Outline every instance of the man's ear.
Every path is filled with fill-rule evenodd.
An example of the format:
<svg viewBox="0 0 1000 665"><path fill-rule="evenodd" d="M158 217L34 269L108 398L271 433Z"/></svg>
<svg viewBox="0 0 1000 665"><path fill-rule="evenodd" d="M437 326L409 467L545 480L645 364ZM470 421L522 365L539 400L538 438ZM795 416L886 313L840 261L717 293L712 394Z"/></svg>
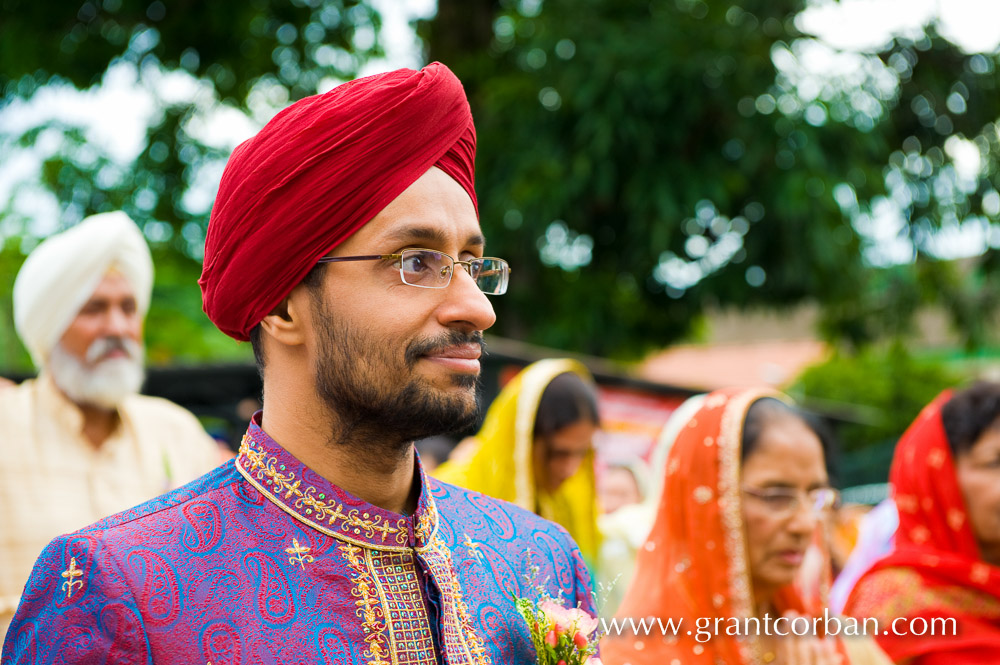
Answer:
<svg viewBox="0 0 1000 665"><path fill-rule="evenodd" d="M263 318L260 324L263 330L279 343L288 346L296 346L304 344L306 340L306 333L311 323L309 313L309 296L304 286L300 284L295 287L290 294L279 303L272 312Z"/></svg>

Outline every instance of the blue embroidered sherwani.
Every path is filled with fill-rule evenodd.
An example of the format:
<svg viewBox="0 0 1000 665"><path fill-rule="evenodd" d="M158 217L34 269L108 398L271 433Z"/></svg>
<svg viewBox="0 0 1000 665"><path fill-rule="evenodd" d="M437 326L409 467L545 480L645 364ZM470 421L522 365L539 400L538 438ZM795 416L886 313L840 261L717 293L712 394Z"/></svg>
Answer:
<svg viewBox="0 0 1000 665"><path fill-rule="evenodd" d="M37 562L4 645L2 665L90 663L180 665L305 665L352 663L376 665L533 663L534 653L525 625L513 606L512 594L529 595L537 580L551 593L592 611L588 572L574 543L563 528L509 504L420 475L421 489L417 509L411 517L391 513L357 499L310 471L251 422L237 459L179 490L51 542Z"/></svg>

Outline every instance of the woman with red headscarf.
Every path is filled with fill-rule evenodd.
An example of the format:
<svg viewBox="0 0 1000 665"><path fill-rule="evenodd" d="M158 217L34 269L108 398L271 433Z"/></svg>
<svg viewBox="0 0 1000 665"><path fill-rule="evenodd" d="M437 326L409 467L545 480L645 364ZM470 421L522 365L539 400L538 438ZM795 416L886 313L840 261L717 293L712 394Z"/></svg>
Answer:
<svg viewBox="0 0 1000 665"><path fill-rule="evenodd" d="M820 535L838 494L830 487L824 446L818 433L780 394L759 390L730 390L711 393L681 427L667 459L664 483L652 532L638 555L635 574L616 617L619 626L644 620L674 621L675 634L662 635L658 626L646 636L627 629L607 636L602 646L603 661L615 665L833 665L889 663L870 640L838 640L821 634L812 632L814 617L823 617L829 570ZM800 627L808 622L809 634L789 634L796 618Z"/></svg>
<svg viewBox="0 0 1000 665"><path fill-rule="evenodd" d="M858 617L876 617L889 633L877 636L880 644L896 662L911 665L975 665L1000 663L1000 384L981 383L953 395L946 391L926 407L898 442L890 475L900 521L893 553L876 563L859 581L848 600L847 612Z"/></svg>

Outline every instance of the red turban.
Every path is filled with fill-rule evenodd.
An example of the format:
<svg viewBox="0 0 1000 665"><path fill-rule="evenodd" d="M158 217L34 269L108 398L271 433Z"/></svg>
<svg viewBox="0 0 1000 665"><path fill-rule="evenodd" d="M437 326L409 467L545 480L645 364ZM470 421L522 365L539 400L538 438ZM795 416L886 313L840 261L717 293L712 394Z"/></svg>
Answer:
<svg viewBox="0 0 1000 665"><path fill-rule="evenodd" d="M440 167L465 189L476 206L474 186L475 132L470 109L461 83L445 65L433 63L419 71L404 69L347 82L324 94L304 98L275 116L257 135L238 146L227 163L211 214L200 283L206 315L226 334L245 342L251 330L300 282L316 262L366 224L432 166Z"/></svg>

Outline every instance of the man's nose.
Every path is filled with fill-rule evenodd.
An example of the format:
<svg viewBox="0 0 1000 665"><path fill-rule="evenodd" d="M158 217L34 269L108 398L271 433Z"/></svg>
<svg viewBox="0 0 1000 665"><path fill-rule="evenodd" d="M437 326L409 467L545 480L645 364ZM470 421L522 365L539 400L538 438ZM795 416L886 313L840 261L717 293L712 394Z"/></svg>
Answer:
<svg viewBox="0 0 1000 665"><path fill-rule="evenodd" d="M446 288L446 295L445 300L439 308L438 313L440 322L447 327L458 328L469 331L480 330L486 330L496 322L496 316L489 298L483 293L467 270L457 269L453 274L451 282Z"/></svg>
<svg viewBox="0 0 1000 665"><path fill-rule="evenodd" d="M108 311L105 320L105 333L109 336L125 337L129 336L134 317L119 307L111 307Z"/></svg>

